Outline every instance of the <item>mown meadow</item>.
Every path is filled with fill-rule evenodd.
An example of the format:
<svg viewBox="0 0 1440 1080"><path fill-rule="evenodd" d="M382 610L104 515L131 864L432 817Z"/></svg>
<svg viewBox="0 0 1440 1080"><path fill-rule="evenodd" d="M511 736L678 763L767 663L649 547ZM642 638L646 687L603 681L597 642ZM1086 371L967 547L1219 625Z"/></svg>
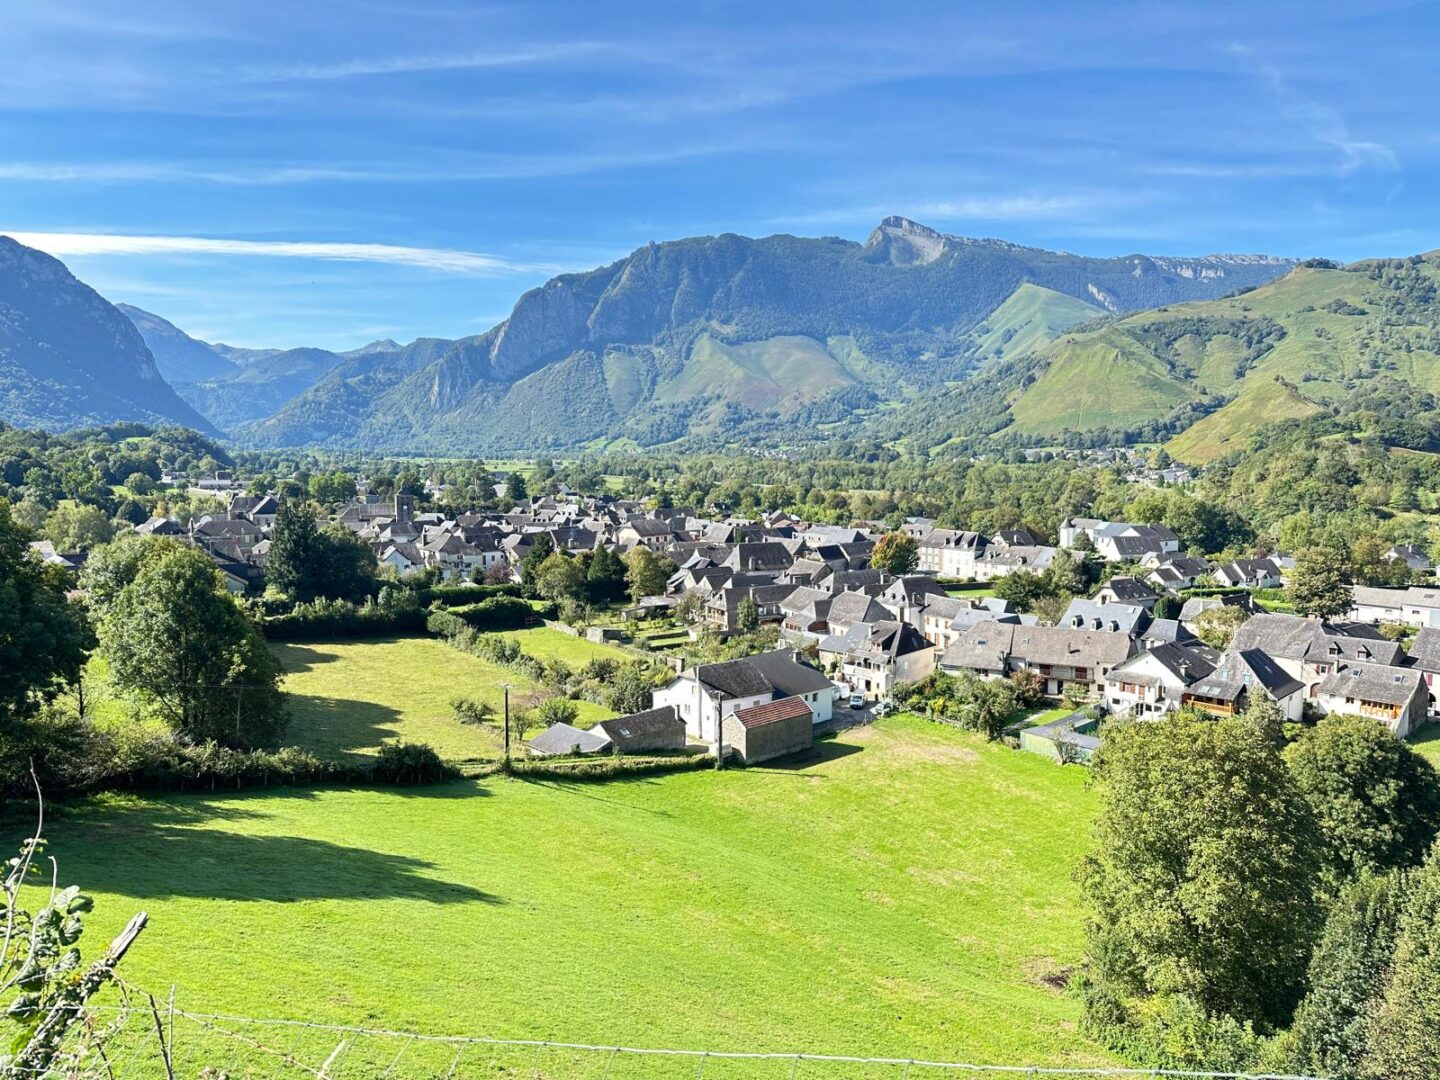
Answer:
<svg viewBox="0 0 1440 1080"><path fill-rule="evenodd" d="M142 907L152 922L124 966L129 980L194 1010L413 1030L630 1045L851 1054L1010 1062L1099 1063L1109 1059L1078 1032L1079 1002L1064 991L1065 976L1082 956L1081 909L1071 871L1087 846L1095 800L1083 772L902 715L819 742L810 754L769 767L592 783L494 777L430 788L273 790L223 796L105 797L57 809L48 832L63 875L96 894L95 938L104 937Z"/></svg>

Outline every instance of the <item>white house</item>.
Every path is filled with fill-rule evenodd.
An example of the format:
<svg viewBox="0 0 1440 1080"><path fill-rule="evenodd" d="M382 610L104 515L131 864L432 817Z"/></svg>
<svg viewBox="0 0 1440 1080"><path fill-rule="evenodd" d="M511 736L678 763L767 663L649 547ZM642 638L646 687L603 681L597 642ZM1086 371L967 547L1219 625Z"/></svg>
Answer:
<svg viewBox="0 0 1440 1080"><path fill-rule="evenodd" d="M1326 713L1358 714L1379 720L1399 737L1406 737L1425 722L1428 709L1428 688L1423 672L1416 669L1364 663L1342 663L1318 684L1314 698L1316 706Z"/></svg>
<svg viewBox="0 0 1440 1080"><path fill-rule="evenodd" d="M1166 643L1157 645L1111 668L1105 677L1105 705L1112 713L1147 718L1160 716L1179 708L1186 690L1194 683L1212 674L1219 655L1205 646L1187 647Z"/></svg>
<svg viewBox="0 0 1440 1080"><path fill-rule="evenodd" d="M899 686L917 681L934 672L937 648L909 623L887 620L871 623L855 623L845 634L826 637L818 645L822 662L836 665L843 680L857 693L869 700L884 700Z"/></svg>
<svg viewBox="0 0 1440 1080"><path fill-rule="evenodd" d="M965 531L935 528L931 530L918 540L919 572L947 578L967 579L975 577L976 558L986 547L985 538L978 533Z"/></svg>
<svg viewBox="0 0 1440 1080"><path fill-rule="evenodd" d="M1373 625L1389 622L1422 628L1440 627L1440 589L1413 586L1405 589L1391 589L1354 586L1354 604L1347 617L1353 621Z"/></svg>
<svg viewBox="0 0 1440 1080"><path fill-rule="evenodd" d="M714 744L723 719L738 711L783 698L798 697L809 707L815 725L832 719L835 686L823 673L799 660L794 651L782 649L734 660L688 668L672 682L652 693L653 707L657 709L671 706L685 723L687 736Z"/></svg>

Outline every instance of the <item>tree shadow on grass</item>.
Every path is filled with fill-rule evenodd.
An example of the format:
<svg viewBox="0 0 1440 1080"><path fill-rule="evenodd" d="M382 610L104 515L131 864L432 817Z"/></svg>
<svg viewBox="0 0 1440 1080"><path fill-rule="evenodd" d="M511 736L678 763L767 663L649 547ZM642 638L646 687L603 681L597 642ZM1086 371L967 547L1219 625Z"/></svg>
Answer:
<svg viewBox="0 0 1440 1080"><path fill-rule="evenodd" d="M369 701L292 693L287 695L290 722L284 741L327 757L344 758L364 758L364 751L373 749L385 740L404 737L402 714L396 709Z"/></svg>
<svg viewBox="0 0 1440 1080"><path fill-rule="evenodd" d="M52 847L64 856L67 875L85 883L86 888L143 899L198 898L219 900L289 902L320 899L367 900L401 898L440 904L503 902L499 897L468 884L439 880L427 875L436 865L422 858L384 853L305 837L243 834L215 828L195 828L165 824L145 826L138 820L119 819L87 822L82 840L57 830Z"/></svg>
<svg viewBox="0 0 1440 1080"><path fill-rule="evenodd" d="M271 649L278 659L285 674L294 674L311 670L316 667L337 661L341 657L312 646L285 642L278 642L271 645Z"/></svg>

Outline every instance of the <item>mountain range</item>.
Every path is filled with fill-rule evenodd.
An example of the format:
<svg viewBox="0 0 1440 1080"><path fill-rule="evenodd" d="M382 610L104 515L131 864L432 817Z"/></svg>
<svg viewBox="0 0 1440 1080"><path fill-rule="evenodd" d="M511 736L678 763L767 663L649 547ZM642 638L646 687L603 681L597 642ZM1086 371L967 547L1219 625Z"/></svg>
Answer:
<svg viewBox="0 0 1440 1080"><path fill-rule="evenodd" d="M180 399L163 377L137 326L91 288L78 280L56 259L0 235L0 418L15 425L61 429L118 419L182 424L210 433L216 429L204 416Z"/></svg>
<svg viewBox="0 0 1440 1080"><path fill-rule="evenodd" d="M653 445L681 440L756 439L795 443L809 437L892 428L910 416L916 431L943 443L933 415L937 399L973 410L976 371L1005 372L1046 355L1045 376L1056 383L1077 364L1054 351L1076 326L1193 301L1210 301L1269 282L1293 268L1293 261L1260 256L1094 258L944 234L900 217L882 221L863 244L837 238L715 236L651 244L606 267L558 277L522 295L508 319L484 334L458 340L379 341L353 351L244 349L198 341L159 316L126 305L110 313L127 316L152 358L148 366L182 398L145 414L220 429L241 444L492 454L510 451ZM1048 436L1065 426L1065 393L1054 417L1035 404L1050 393L1029 387L1012 402L986 401L985 409L1010 413L1005 429ZM1164 382L1132 414L1210 401L1219 383L1182 395L1152 371L1145 380ZM45 422L63 427L101 417L100 412L52 392ZM19 389L3 418L24 421L38 417Z"/></svg>

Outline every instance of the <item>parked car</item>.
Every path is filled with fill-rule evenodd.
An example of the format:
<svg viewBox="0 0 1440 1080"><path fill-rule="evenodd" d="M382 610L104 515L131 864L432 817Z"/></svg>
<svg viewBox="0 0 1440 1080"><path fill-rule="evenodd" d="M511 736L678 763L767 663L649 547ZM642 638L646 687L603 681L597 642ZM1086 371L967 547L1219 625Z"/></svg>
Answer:
<svg viewBox="0 0 1440 1080"><path fill-rule="evenodd" d="M876 705L873 714L877 718L882 718L896 711L895 703L888 701L882 701Z"/></svg>
<svg viewBox="0 0 1440 1080"><path fill-rule="evenodd" d="M851 695L849 699L849 708L853 710L859 710L865 708L865 699L863 695L857 693Z"/></svg>

